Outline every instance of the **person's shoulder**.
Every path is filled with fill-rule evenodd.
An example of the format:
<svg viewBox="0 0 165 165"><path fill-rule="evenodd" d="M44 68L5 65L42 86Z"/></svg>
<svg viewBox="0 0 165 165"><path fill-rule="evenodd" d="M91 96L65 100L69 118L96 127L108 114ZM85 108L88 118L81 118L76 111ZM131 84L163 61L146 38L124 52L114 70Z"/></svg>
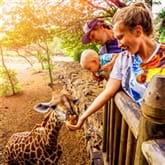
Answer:
<svg viewBox="0 0 165 165"><path fill-rule="evenodd" d="M132 62L132 57L129 53L129 52L124 50L123 52L122 50L121 54L120 52L116 60L119 66L119 64L120 64L124 66L127 65Z"/></svg>

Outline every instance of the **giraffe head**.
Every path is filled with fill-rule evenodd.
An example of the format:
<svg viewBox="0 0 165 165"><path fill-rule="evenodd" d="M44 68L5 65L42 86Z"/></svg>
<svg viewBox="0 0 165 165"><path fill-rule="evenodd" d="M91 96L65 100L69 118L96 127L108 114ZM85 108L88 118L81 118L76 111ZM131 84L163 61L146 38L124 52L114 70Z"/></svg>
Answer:
<svg viewBox="0 0 165 165"><path fill-rule="evenodd" d="M60 83L55 83L57 84L49 84L49 85L52 89L52 99L48 102L40 103L34 106L34 110L35 110L42 113L48 112L50 110L55 110L56 113L58 117L61 121L68 121L72 124L76 124L78 119L78 115L77 112L78 108L77 103L78 99L73 97L74 96L70 95L65 86L61 87L62 86L58 84Z"/></svg>

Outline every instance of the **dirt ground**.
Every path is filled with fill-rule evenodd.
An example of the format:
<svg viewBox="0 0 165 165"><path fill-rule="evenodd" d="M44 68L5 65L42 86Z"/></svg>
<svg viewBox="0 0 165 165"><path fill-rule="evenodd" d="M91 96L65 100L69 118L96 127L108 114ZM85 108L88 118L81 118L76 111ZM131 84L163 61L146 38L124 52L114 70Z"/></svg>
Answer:
<svg viewBox="0 0 165 165"><path fill-rule="evenodd" d="M38 103L48 101L51 99L51 89L47 86L48 80L48 72L37 72L31 69L30 65L26 63L24 59L19 58L15 59L11 58L7 60L7 65L11 68L15 68L18 74L18 79L20 83L22 89L21 93L14 96L0 97L0 165L3 165L2 156L3 150L9 138L13 133L25 131L30 131L36 124L41 122L44 116L45 115L34 111L33 106ZM86 145L84 137L82 130L78 131L70 132L64 124L60 132L59 141L62 145L63 150L63 154L59 162L59 165L86 165L90 164L87 155L86 149ZM71 59L60 57L59 56L58 60L69 60Z"/></svg>

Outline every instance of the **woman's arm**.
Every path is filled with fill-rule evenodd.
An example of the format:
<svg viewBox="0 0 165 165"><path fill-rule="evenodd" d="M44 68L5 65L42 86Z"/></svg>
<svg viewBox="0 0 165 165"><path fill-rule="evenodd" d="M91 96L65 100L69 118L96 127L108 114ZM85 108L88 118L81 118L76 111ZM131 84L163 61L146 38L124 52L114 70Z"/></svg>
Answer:
<svg viewBox="0 0 165 165"><path fill-rule="evenodd" d="M68 121L66 124L69 129L74 130L80 129L86 119L91 115L97 111L112 97L113 97L116 92L117 92L121 85L121 81L119 80L114 79L110 78L107 83L106 87L96 98L83 114L81 115L76 125L71 125Z"/></svg>

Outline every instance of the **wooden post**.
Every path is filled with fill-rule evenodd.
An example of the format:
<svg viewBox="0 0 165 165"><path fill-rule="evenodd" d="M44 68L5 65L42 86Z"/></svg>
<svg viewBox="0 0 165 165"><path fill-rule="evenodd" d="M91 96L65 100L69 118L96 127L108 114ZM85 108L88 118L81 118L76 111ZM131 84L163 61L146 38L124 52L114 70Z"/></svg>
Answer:
<svg viewBox="0 0 165 165"><path fill-rule="evenodd" d="M109 140L109 146L110 150L109 155L109 164L112 164L113 158L113 154L114 154L113 150L114 136L114 131L115 119L114 115L115 116L114 102L112 98L111 101L111 106L110 117L110 121L109 125L110 129Z"/></svg>
<svg viewBox="0 0 165 165"><path fill-rule="evenodd" d="M125 152L127 144L127 140L128 126L124 119L125 118L122 118L121 131L120 143L119 154L119 158L118 165L123 165L125 161L126 157L126 152Z"/></svg>
<svg viewBox="0 0 165 165"><path fill-rule="evenodd" d="M109 148L110 140L109 138L110 134L110 129L109 122L110 124L110 119L111 115L110 117L111 107L112 103L113 105L113 100L112 99L108 102L107 113L108 111L107 116L107 139L106 143L107 141L106 148L106 153L107 151L106 158L107 162L109 162L110 158L109 156L110 152L110 146Z"/></svg>
<svg viewBox="0 0 165 165"><path fill-rule="evenodd" d="M112 161L112 165L117 165L118 163L119 147L120 141L121 125L121 121L122 117L120 112L115 105L115 118L114 129L114 133L113 148L113 154Z"/></svg>
<svg viewBox="0 0 165 165"><path fill-rule="evenodd" d="M107 131L108 133L107 128L108 123L107 125L108 120L107 122L108 110L107 112L108 107L108 103L106 103L104 107L103 114L103 143L102 148L103 152L104 152L108 151L106 150L107 140Z"/></svg>
<svg viewBox="0 0 165 165"><path fill-rule="evenodd" d="M151 139L164 138L165 138L165 76L154 76L151 81L148 87L145 92L143 99L142 106L142 114L140 119L139 134L137 144L135 160L135 165L146 165L148 164L145 158L142 153L142 147L141 147L143 142Z"/></svg>
<svg viewBox="0 0 165 165"><path fill-rule="evenodd" d="M134 163L135 154L136 144L136 140L132 133L130 129L128 131L127 148L126 146L127 149L126 152L125 165L133 165Z"/></svg>

